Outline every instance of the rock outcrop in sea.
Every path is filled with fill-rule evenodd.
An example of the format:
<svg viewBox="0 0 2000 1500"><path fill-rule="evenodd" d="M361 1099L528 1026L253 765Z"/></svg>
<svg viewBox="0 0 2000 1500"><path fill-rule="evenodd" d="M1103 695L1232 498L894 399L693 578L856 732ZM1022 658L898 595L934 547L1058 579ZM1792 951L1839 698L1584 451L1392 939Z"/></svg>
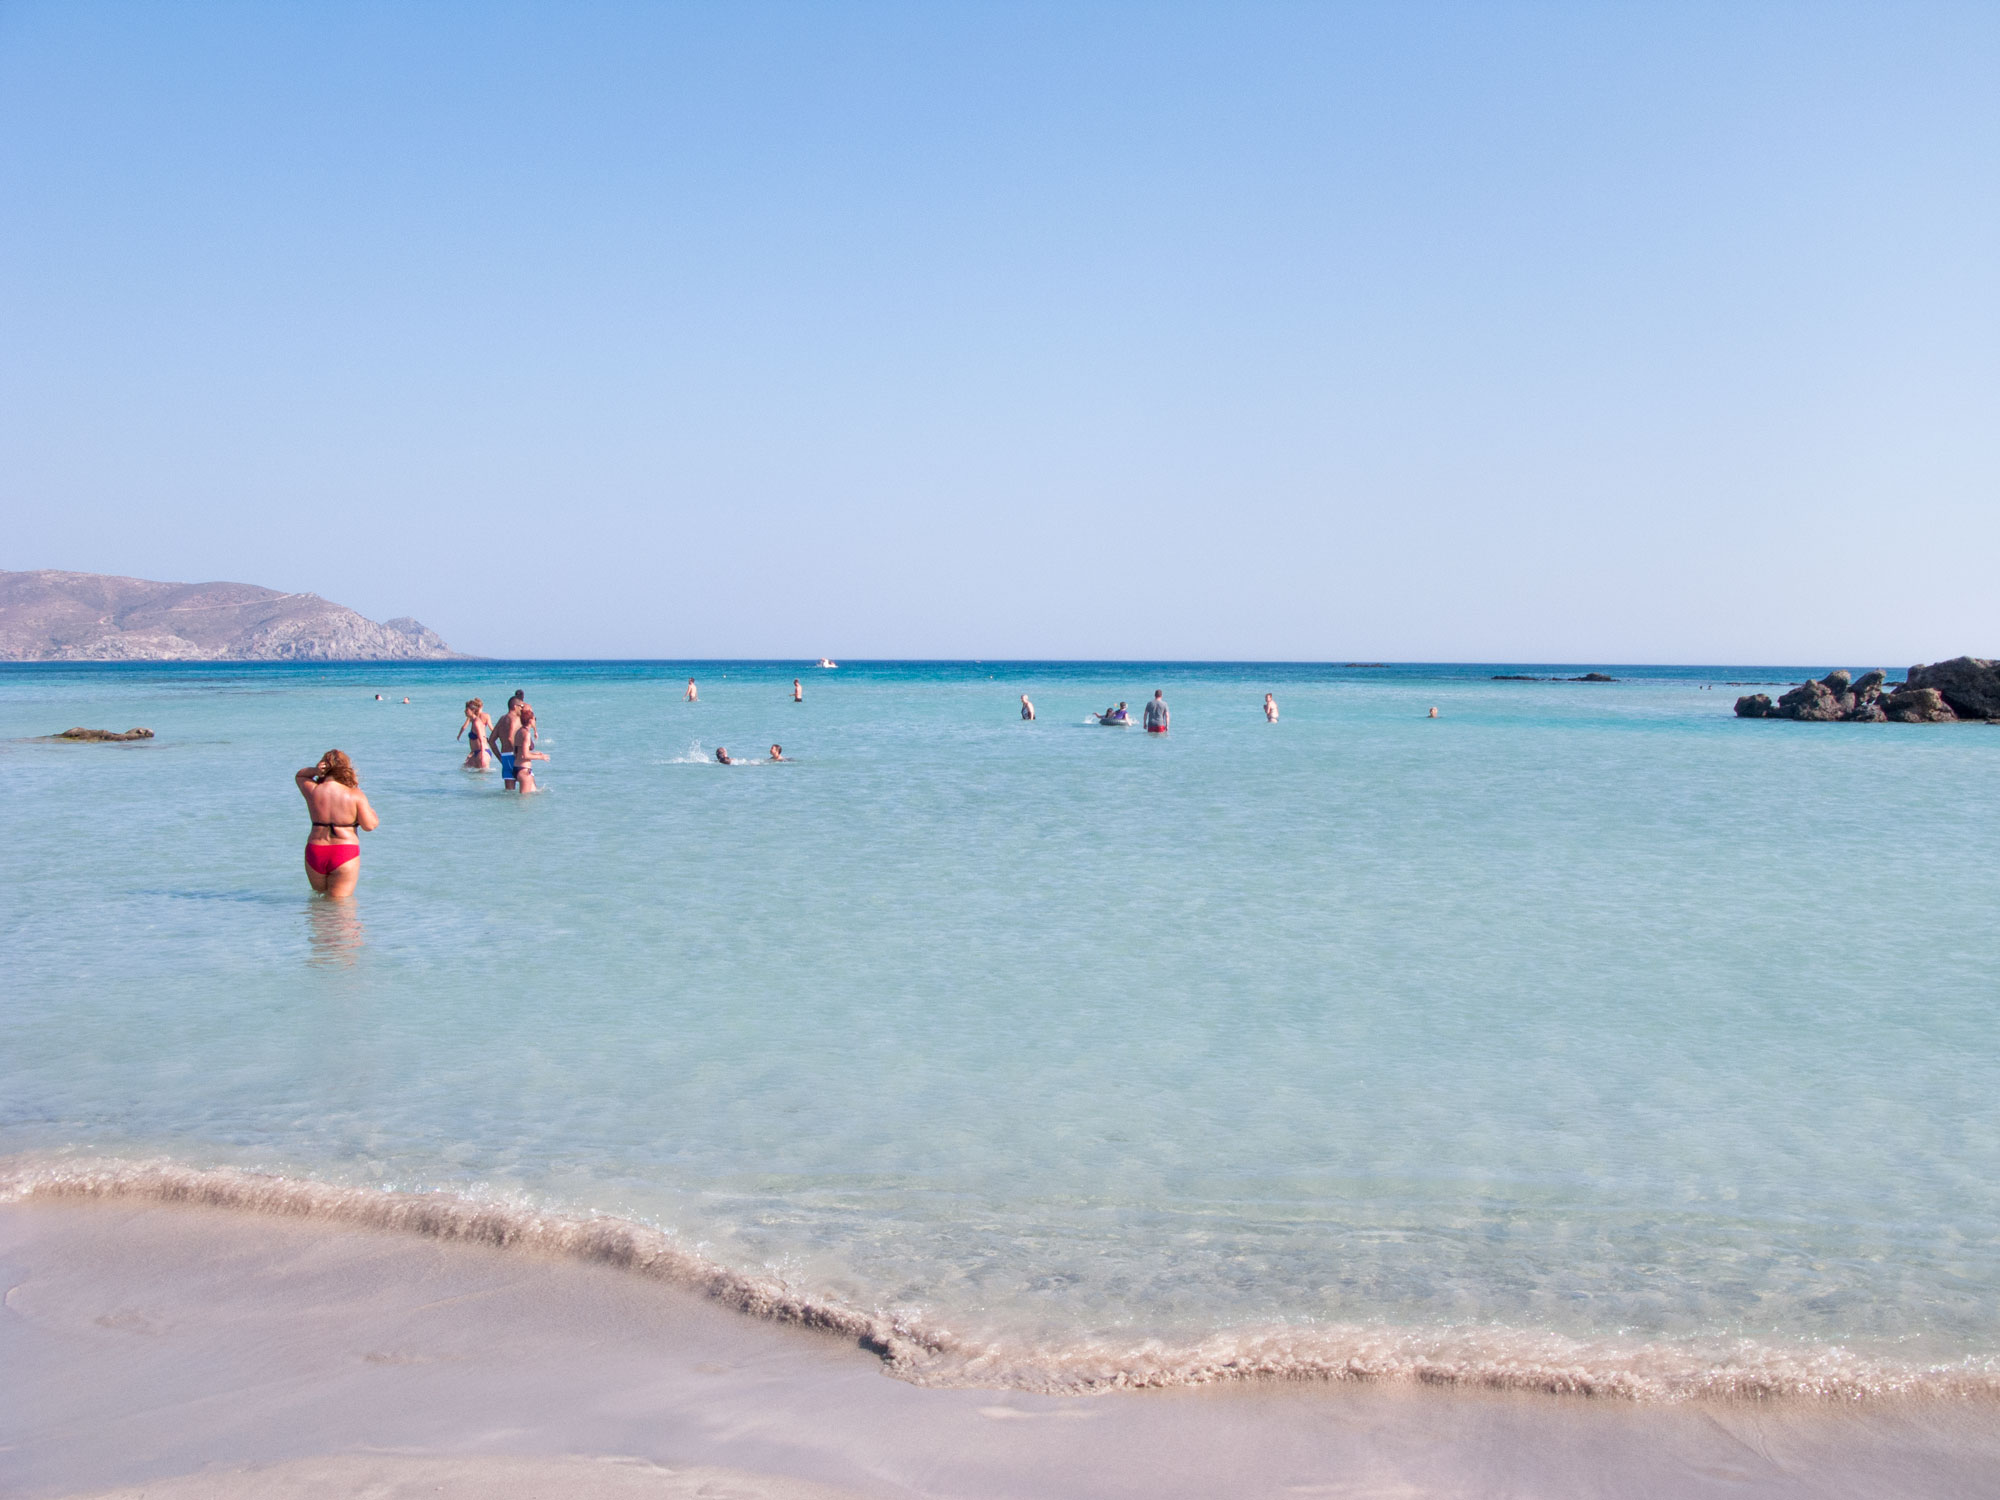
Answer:
<svg viewBox="0 0 2000 1500"><path fill-rule="evenodd" d="M1781 718L1809 722L1949 722L1959 720L2000 720L2000 662L1962 656L1937 664L1911 666L1902 684L1887 684L1885 672L1873 669L1856 678L1845 670L1835 670L1822 679L1806 681L1774 700L1762 692L1738 698L1734 713L1744 718Z"/></svg>
<svg viewBox="0 0 2000 1500"><path fill-rule="evenodd" d="M294 660L298 661L447 659L458 657L438 635L411 617L378 623L315 594L283 592L239 583L180 584L84 573L39 570L0 573L0 661Z"/></svg>

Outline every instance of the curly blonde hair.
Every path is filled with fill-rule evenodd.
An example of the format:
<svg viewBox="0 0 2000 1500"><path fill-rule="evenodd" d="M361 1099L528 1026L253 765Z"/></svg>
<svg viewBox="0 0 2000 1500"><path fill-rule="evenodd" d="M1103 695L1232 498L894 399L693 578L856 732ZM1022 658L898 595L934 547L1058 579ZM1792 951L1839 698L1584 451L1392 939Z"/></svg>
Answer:
<svg viewBox="0 0 2000 1500"><path fill-rule="evenodd" d="M332 781L352 789L358 789L358 776L349 757L342 750L332 749L325 753L317 764L314 780L317 784Z"/></svg>

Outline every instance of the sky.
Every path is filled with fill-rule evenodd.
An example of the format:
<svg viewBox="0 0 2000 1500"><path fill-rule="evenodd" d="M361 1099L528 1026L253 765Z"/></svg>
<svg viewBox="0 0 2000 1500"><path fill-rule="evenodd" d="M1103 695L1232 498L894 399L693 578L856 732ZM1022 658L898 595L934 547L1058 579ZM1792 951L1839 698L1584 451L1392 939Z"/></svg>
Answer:
<svg viewBox="0 0 2000 1500"><path fill-rule="evenodd" d="M379 618L413 613L462 650L494 656L1102 658L1886 664L2000 649L2000 5L1750 3L1006 4L179 3L0 0L0 564L311 590Z"/></svg>

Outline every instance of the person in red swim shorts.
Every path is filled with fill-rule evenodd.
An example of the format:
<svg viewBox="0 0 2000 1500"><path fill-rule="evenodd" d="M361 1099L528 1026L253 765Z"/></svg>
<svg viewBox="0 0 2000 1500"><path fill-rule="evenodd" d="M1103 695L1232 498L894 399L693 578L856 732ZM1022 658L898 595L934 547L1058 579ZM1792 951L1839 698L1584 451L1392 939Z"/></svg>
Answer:
<svg viewBox="0 0 2000 1500"><path fill-rule="evenodd" d="M380 820L358 785L358 777L347 754L337 749L328 751L318 763L295 773L295 782L306 801L313 823L305 848L305 866L311 888L333 900L350 900L358 883L360 846L357 833L377 829Z"/></svg>

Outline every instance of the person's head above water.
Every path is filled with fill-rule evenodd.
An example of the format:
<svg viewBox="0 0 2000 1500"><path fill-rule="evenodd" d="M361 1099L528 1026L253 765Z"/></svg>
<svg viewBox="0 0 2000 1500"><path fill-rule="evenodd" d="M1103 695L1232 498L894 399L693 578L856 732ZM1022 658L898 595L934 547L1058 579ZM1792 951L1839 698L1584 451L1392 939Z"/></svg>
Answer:
<svg viewBox="0 0 2000 1500"><path fill-rule="evenodd" d="M716 760L720 763L727 764L731 763L729 755L725 747L718 746L716 753Z"/></svg>
<svg viewBox="0 0 2000 1500"><path fill-rule="evenodd" d="M770 748L770 755L773 760L779 760L783 759L781 746L777 744L773 744Z"/></svg>

